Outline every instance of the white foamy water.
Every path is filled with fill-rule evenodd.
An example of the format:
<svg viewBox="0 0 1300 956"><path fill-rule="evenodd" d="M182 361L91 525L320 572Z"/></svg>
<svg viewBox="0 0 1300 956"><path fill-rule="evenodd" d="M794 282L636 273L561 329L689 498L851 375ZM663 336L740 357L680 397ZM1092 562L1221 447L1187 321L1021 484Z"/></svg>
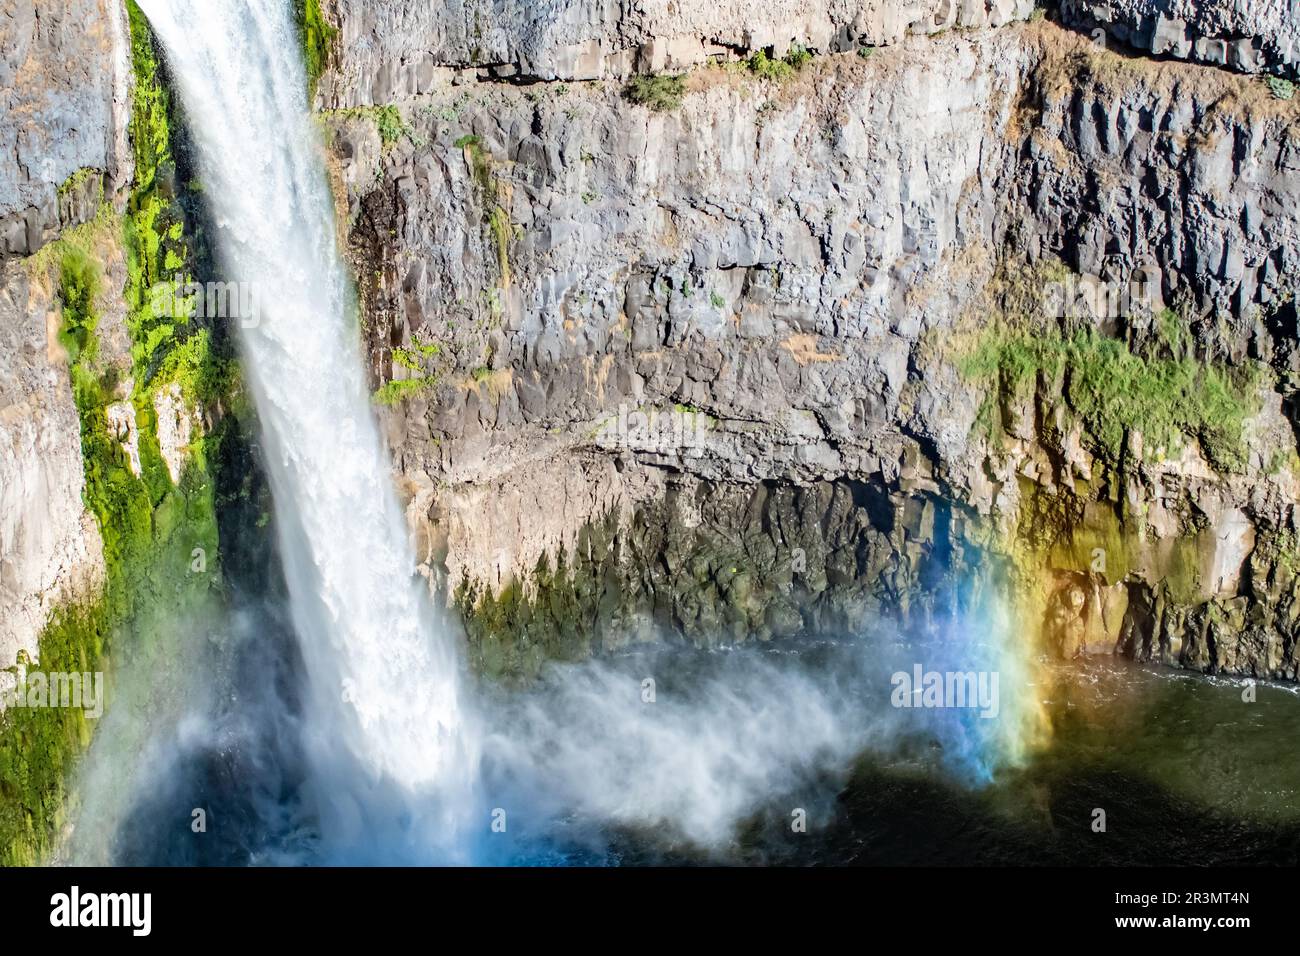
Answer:
<svg viewBox="0 0 1300 956"><path fill-rule="evenodd" d="M286 0L141 0L140 5L160 39L197 148L199 171L217 228L216 241L225 279L248 284L260 307L260 322L241 331L247 373L261 419L293 614L309 684L303 703L303 724L324 839L342 858L357 858L381 842L386 856L436 857L435 846L454 847L474 778L478 750L464 711L460 662L454 638L438 619L416 567L364 381L348 280L336 247L332 203L307 106L300 43Z"/></svg>

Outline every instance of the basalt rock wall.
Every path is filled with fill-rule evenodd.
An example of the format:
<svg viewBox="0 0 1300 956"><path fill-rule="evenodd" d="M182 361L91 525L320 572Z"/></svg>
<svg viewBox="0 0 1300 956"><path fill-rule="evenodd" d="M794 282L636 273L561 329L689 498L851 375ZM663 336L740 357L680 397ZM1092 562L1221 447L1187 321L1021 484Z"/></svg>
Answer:
<svg viewBox="0 0 1300 956"><path fill-rule="evenodd" d="M0 667L9 667L21 649L36 657L38 636L53 608L92 592L103 576L100 534L83 500L84 480L79 421L69 378L66 353L58 341L60 314L55 266L37 255L64 233L80 227L90 232L104 204L121 206L133 168L128 144L130 67L125 9L110 0L8 0L0 6L0 285ZM96 238L120 291L125 271L119 243L99 230ZM99 304L108 317L103 327L124 333L122 296L109 292Z"/></svg>
<svg viewBox="0 0 1300 956"><path fill-rule="evenodd" d="M869 481L898 500L928 497L973 519L950 525L1011 562L1039 592L1044 640L1058 648L1113 646L1206 668L1295 676L1289 595L1295 497L1293 399L1300 110L1257 79L1198 64L1154 61L1063 26L1053 18L968 29L854 33L840 48L794 30L787 45L815 52L785 72L762 73L746 57L778 57L780 46L730 35L717 61L685 64L681 104L658 111L628 100L621 75L665 64L594 69L591 80L541 63L541 32L510 32L490 60L531 66L493 73L413 30L403 35L449 68L415 85L392 83L382 107L327 92L364 84L352 54L322 80L325 121L346 241L361 284L367 350L379 408L421 540L439 542L428 571L451 592L522 586L611 514L625 521L682 481L740 488ZM1246 651L1204 638L1208 625L1167 620L1166 608L1258 623ZM1151 293L1139 308L1084 294L1054 309L1059 290L1126 289L1136 282ZM572 20L547 14L552 38L582 39ZM447 518L450 500L474 502L483 517ZM1178 387L1199 396L1222 387L1222 402L1180 401ZM343 35L371 35L344 11Z"/></svg>

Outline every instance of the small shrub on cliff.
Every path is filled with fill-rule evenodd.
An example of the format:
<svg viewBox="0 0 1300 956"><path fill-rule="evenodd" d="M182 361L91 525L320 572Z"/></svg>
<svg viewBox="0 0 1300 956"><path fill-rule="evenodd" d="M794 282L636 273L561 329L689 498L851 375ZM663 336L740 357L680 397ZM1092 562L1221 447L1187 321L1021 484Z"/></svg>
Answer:
<svg viewBox="0 0 1300 956"><path fill-rule="evenodd" d="M783 60L770 58L765 51L761 50L751 56L747 64L750 72L761 79L780 81L793 75L795 68Z"/></svg>
<svg viewBox="0 0 1300 956"><path fill-rule="evenodd" d="M812 52L802 45L797 43L792 45L786 56L778 59L770 57L764 50L760 50L752 55L746 64L749 71L758 78L774 81L779 81L789 79L811 62L813 58Z"/></svg>
<svg viewBox="0 0 1300 956"><path fill-rule="evenodd" d="M437 376L429 376L407 379L397 379L391 380L383 385L373 394L372 399L375 404L386 406L394 406L400 404L406 399L423 393L437 384Z"/></svg>
<svg viewBox="0 0 1300 956"><path fill-rule="evenodd" d="M680 75L644 75L633 77L624 90L625 97L633 103L644 106L656 112L669 112L680 108L685 91L685 78Z"/></svg>
<svg viewBox="0 0 1300 956"><path fill-rule="evenodd" d="M1265 81L1273 97L1280 100L1290 100L1295 96L1296 84L1292 81L1283 77L1273 76L1267 76Z"/></svg>
<svg viewBox="0 0 1300 956"><path fill-rule="evenodd" d="M813 58L813 54L804 46L796 43L792 45L783 62L790 66L794 70L800 70L811 62Z"/></svg>
<svg viewBox="0 0 1300 956"><path fill-rule="evenodd" d="M386 105L376 109L375 118L382 144L386 148L394 144L410 131L398 108L393 105Z"/></svg>
<svg viewBox="0 0 1300 956"><path fill-rule="evenodd" d="M440 379L435 360L441 355L441 347L436 343L428 342L422 343L414 342L408 347L397 347L393 349L392 360L394 366L405 370L410 374L404 378L394 378L383 384L372 396L372 400L379 405L391 406L399 404L406 399L426 392L437 384Z"/></svg>

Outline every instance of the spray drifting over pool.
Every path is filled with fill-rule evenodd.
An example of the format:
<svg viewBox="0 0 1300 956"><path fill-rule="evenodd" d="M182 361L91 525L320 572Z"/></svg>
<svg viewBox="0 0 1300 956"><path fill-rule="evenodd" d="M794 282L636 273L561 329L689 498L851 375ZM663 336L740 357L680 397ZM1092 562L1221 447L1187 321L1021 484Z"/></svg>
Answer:
<svg viewBox="0 0 1300 956"><path fill-rule="evenodd" d="M438 619L416 567L365 388L346 275L335 246L333 212L304 93L306 83L287 0L139 0L163 45L191 123L226 279L246 285L263 308L256 322L241 322L245 362L262 422L293 617L308 680L300 719L325 859L439 862L538 858L530 850L493 848L488 825L508 801L545 847L550 827L577 813L595 828L670 825L681 837L702 845L725 843L736 824L776 794L791 791L829 767L843 770L864 749L887 753L919 728L940 743L947 766L976 781L987 780L1000 760L1015 751L1026 702L1032 695L1007 621L957 618L922 660L913 644L858 640L848 657L824 668L806 668L781 655L745 656L682 696L671 694L646 706L638 673L604 661L554 668L538 689L497 703L489 726L467 705L456 641ZM970 710L906 711L890 706L890 674L915 664L955 671L998 669L1003 698L993 721Z"/></svg>
<svg viewBox="0 0 1300 956"><path fill-rule="evenodd" d="M294 620L309 683L303 718L325 837L344 849L369 843L396 820L406 820L396 838L418 853L427 834L446 839L455 829L476 758L474 735L464 713L459 660L451 634L437 622L422 581L412 575L415 562L372 415L349 307L349 285L335 245L333 210L305 97L306 82L289 3L275 0L141 0L140 4L166 51L167 63L186 107L217 231L217 248L228 280L248 285L262 308L257 322L241 322L245 361L262 425Z"/></svg>

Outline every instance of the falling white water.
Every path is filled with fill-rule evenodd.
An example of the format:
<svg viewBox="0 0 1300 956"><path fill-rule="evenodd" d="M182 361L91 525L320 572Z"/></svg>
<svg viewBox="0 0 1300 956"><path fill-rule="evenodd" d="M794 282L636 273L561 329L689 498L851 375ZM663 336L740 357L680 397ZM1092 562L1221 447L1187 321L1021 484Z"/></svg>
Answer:
<svg viewBox="0 0 1300 956"><path fill-rule="evenodd" d="M161 42L197 148L200 171L215 223L225 279L246 284L260 307L259 321L242 332L245 360L262 424L293 615L309 682L303 720L324 838L344 857L356 858L379 842L387 859L406 847L413 858L433 859L432 844L453 845L477 763L477 746L464 712L459 657L453 637L439 622L420 578L369 403L345 273L335 243L333 209L315 131L308 115L299 40L287 0L138 0Z"/></svg>

